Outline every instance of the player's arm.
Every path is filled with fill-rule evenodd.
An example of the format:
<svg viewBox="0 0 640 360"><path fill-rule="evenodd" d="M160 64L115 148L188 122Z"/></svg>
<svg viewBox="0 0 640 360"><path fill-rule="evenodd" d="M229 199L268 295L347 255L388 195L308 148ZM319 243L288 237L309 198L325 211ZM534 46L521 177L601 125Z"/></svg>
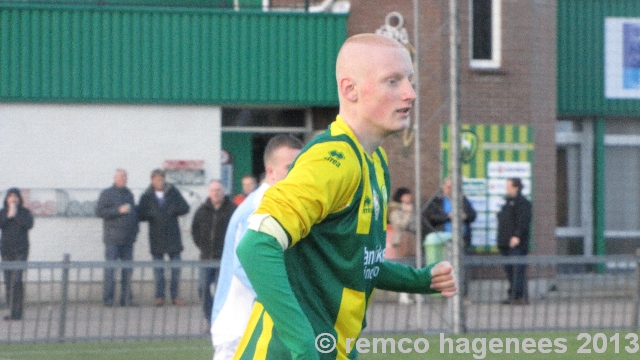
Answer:
<svg viewBox="0 0 640 360"><path fill-rule="evenodd" d="M233 246L234 250L233 255L234 253L233 272L234 274L245 287L253 290L253 286L250 281L239 259L236 251L243 236L247 231L247 219L243 218L238 225L236 229L227 230L233 232L227 235L232 237L229 241L229 246ZM225 240L225 246L227 246L227 240Z"/></svg>
<svg viewBox="0 0 640 360"><path fill-rule="evenodd" d="M269 315L283 342L290 350L294 359L318 358L318 353L315 347L315 334L309 321L302 310L290 285L284 259L284 251L289 247L294 246L309 233L311 227L331 213L341 210L351 202L359 183L359 163L355 154L348 145L339 142L318 144L309 149L299 157L287 177L267 190L261 204L249 221L249 229L240 242L237 249L237 255L257 295L257 300L262 304ZM333 149L342 153L344 161L338 166L326 158Z"/></svg>
<svg viewBox="0 0 640 360"><path fill-rule="evenodd" d="M411 266L398 263L385 261L380 266L380 272L376 282L376 288L392 291L424 294L440 292L444 296L453 296L457 290L456 284L451 265L445 261L436 264L432 264L424 268L418 269Z"/></svg>
<svg viewBox="0 0 640 360"><path fill-rule="evenodd" d="M264 307L271 318L283 342L291 352L293 359L319 359L318 353L315 347L315 336L311 325L298 303L289 283L284 260L284 252L279 242L275 237L264 232L249 229L237 249L237 255L257 295L257 299Z"/></svg>
<svg viewBox="0 0 640 360"><path fill-rule="evenodd" d="M101 218L108 219L113 219L117 217L122 215L119 211L119 204L116 204L108 189L101 192L96 208L96 215Z"/></svg>

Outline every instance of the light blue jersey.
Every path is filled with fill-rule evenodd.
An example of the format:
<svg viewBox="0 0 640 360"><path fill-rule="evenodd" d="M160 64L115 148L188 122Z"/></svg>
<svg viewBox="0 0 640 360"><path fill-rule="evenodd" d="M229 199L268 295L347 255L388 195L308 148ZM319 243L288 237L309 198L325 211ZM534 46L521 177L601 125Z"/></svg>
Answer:
<svg viewBox="0 0 640 360"><path fill-rule="evenodd" d="M247 197L233 213L226 231L218 281L214 297L211 322L211 331L213 347L239 340L242 336L251 313L256 295L236 255L236 248L247 229L249 216L254 212L260 203L265 191L270 185L263 183Z"/></svg>

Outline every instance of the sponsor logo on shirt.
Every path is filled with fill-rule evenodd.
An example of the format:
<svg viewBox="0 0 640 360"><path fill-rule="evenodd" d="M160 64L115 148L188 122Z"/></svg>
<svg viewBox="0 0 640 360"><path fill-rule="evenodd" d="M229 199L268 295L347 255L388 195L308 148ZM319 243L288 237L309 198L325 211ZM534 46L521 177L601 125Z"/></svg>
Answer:
<svg viewBox="0 0 640 360"><path fill-rule="evenodd" d="M368 249L365 245L364 250L364 279L368 280L372 279L378 276L380 270L378 265L384 261L385 249L381 245L377 245L375 249Z"/></svg>
<svg viewBox="0 0 640 360"><path fill-rule="evenodd" d="M373 212L372 201L370 197L368 196L367 196L364 201L363 206L364 204L364 207L362 211L365 214L369 214Z"/></svg>

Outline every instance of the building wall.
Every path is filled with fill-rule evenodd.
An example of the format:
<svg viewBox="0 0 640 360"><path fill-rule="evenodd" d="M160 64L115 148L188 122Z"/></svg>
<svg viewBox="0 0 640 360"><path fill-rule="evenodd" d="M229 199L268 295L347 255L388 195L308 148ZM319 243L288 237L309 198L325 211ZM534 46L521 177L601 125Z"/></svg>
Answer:
<svg viewBox="0 0 640 360"><path fill-rule="evenodd" d="M502 1L502 67L493 71L477 71L469 68L469 0L461 0L459 4L460 122L474 124L527 124L534 128L534 249L534 253L543 254L555 253L555 177L549 173L555 171L555 102L556 0L532 1L524 0ZM437 191L441 172L440 155L440 126L449 123L449 110L448 95L449 89L448 2L435 0L419 1L419 25L420 113L420 190L424 200ZM373 32L384 23L385 16L393 10L401 13L412 44L416 46L413 35L413 1L405 0L396 2L353 0L348 28L349 35L364 32ZM406 186L415 189L414 162L414 145L403 146L403 134L398 134L389 138L384 145L388 153L393 187Z"/></svg>
<svg viewBox="0 0 640 360"><path fill-rule="evenodd" d="M207 179L220 177L220 108L204 106L160 106L21 104L1 103L0 111L0 153L10 155L0 157L0 166L3 170L0 179L0 197L10 187L21 187L26 201L36 215L34 230L30 232L31 248L30 260L43 261L57 261L62 259L64 253L70 253L73 260L104 260L101 220L94 217L95 205L101 189L111 186L115 168L127 169L129 177L128 186L138 198L150 183L150 173L155 168L165 168L165 160L192 160L203 161L202 172L195 172L199 177L195 181L185 180L178 186L191 206L191 212L180 220L186 251L182 256L186 259L198 259L198 253L189 235L190 220L195 209L207 196ZM140 260L150 260L146 224L142 224L134 257Z"/></svg>
<svg viewBox="0 0 640 360"><path fill-rule="evenodd" d="M344 40L346 14L289 12L231 11L227 9L172 7L65 4L52 1L53 5L34 2L27 4L1 4L0 16L0 101L35 102L89 102L126 103L291 106L336 106L337 95L333 78L324 76L334 68L337 51Z"/></svg>

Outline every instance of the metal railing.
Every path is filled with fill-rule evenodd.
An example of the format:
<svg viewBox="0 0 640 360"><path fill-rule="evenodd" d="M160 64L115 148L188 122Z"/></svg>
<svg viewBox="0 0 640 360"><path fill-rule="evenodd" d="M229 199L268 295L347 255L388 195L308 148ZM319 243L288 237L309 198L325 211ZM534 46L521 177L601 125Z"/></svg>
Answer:
<svg viewBox="0 0 640 360"><path fill-rule="evenodd" d="M488 256L467 256L465 258L468 289L459 291L463 296L462 306L463 330L467 332L597 330L612 329L639 329L640 299L640 266L640 257L630 256L606 256L590 257L568 256L538 256L516 257ZM450 302L437 295L413 296L413 304L403 305L398 303L398 295L381 291L373 302L368 312L366 333L435 333L452 331L452 308ZM508 297L508 285L504 269L506 264L527 266L528 304L502 304ZM419 317L417 302L422 302Z"/></svg>
<svg viewBox="0 0 640 360"><path fill-rule="evenodd" d="M110 341L119 340L182 338L202 338L210 336L205 330L208 324L204 316L202 302L198 288L201 268L218 267L218 263L191 261L159 262L70 262L67 256L63 262L0 262L0 270L22 270L25 283L25 294L23 318L16 321L0 321L0 343L17 342L58 342L88 340ZM169 300L165 306L155 306L155 283L152 272L155 267L165 267L166 281L170 280L170 269L180 267L181 271L179 297L187 303L183 306L174 306ZM123 268L132 269L131 290L133 298L131 303L120 307L118 302L111 306L103 305L103 269L116 269L116 290L115 299L119 299L120 283L118 278ZM10 313L5 295L7 285L3 282L0 286L2 297L0 314L4 315Z"/></svg>
<svg viewBox="0 0 640 360"><path fill-rule="evenodd" d="M67 259L61 262L0 262L0 271L23 269L26 291L23 319L18 321L0 321L0 343L29 342L101 341L152 339L208 338L198 287L201 268L220 265L195 261L165 262L72 262ZM462 301L464 330L471 332L570 330L640 329L639 257L629 256L581 257L555 256L534 256L511 258L496 256L471 256L465 258L468 277L468 288ZM396 333L451 333L452 303L437 295L412 295L413 304L398 303L398 294L377 290L368 311L365 334ZM125 267L133 269L132 282L133 306L105 307L102 302L103 286L103 269L108 268L120 269ZM161 307L155 307L153 269L157 266L165 266L168 280L170 268L181 267L180 297L186 301L186 306L165 305ZM527 266L529 301L528 305L509 305L501 303L507 296L507 284L503 267L507 264L521 264ZM3 282L0 286L0 315L8 314L4 295L6 290Z"/></svg>

